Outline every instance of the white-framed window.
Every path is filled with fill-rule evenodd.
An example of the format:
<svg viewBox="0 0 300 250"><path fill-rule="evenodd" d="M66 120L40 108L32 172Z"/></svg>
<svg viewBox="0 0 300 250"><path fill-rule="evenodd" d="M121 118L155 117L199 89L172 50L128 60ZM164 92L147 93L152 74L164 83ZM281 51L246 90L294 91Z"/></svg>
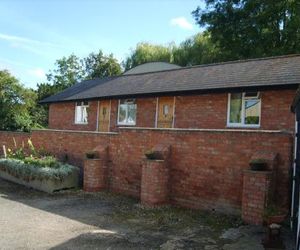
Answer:
<svg viewBox="0 0 300 250"><path fill-rule="evenodd" d="M227 122L227 126L236 127L259 127L261 118L261 100L259 92L244 92L242 93L232 93L228 95L228 107Z"/></svg>
<svg viewBox="0 0 300 250"><path fill-rule="evenodd" d="M89 105L87 101L83 101L79 102L76 102L75 109L75 124L88 124L88 111Z"/></svg>
<svg viewBox="0 0 300 250"><path fill-rule="evenodd" d="M135 125L136 123L136 115L137 107L135 99L122 99L124 100L119 100L118 113L118 125Z"/></svg>

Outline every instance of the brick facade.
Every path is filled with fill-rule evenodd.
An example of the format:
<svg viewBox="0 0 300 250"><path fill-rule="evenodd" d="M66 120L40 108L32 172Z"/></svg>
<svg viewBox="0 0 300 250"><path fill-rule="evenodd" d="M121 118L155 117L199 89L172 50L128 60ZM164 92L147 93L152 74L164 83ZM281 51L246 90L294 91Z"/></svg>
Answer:
<svg viewBox="0 0 300 250"><path fill-rule="evenodd" d="M91 192L104 191L107 187L106 183L107 175L107 163L105 159L85 159L84 162L84 172L83 187L84 191Z"/></svg>
<svg viewBox="0 0 300 250"><path fill-rule="evenodd" d="M227 116L228 95L224 93L175 97L175 118L174 127L180 129L152 129L155 125L157 101L156 97L136 98L137 114L136 127L121 128L117 125L118 99L111 100L110 131L116 131L109 133L100 133L94 132L97 128L97 117L98 101L91 101L89 105L89 125L74 125L75 103L59 103L50 105L49 116L49 127L53 130L35 130L31 134L6 132L0 132L0 145L14 146L13 139L19 144L31 137L36 148L44 148L58 157L78 166L83 167L85 152L92 150L101 145L107 149L105 159L105 174L95 167L85 171L87 175L94 176L93 171L98 174L102 184L91 178L90 186L95 185L97 190L103 188L104 178L106 188L112 191L136 197L141 197L143 202L155 204L164 203L164 198L172 204L186 207L218 210L222 212L235 213L240 213L243 202L243 183L251 183L251 178L244 177L244 171L249 169L249 160L263 152L267 155L276 155L277 167L274 176L276 199L281 207L288 208L289 202L289 174L292 160L294 123L294 116L290 111L290 105L296 90L261 91L261 126L257 129L241 129L226 128ZM144 153L157 145L172 145L172 152L168 161L168 169L159 168L156 164L145 165ZM161 184L168 182L168 188L164 185L155 187L154 180ZM142 179L147 180L142 185ZM148 175L142 175L148 171Z"/></svg>
<svg viewBox="0 0 300 250"><path fill-rule="evenodd" d="M96 131L97 126L96 124L97 118L97 114L98 102L96 101L93 101L89 102L89 120L88 124L84 125L80 124L75 124L75 102L71 102L52 104L49 107L49 125L48 123L49 128L54 129L76 130L87 131Z"/></svg>
<svg viewBox="0 0 300 250"><path fill-rule="evenodd" d="M193 128L222 129L226 128L227 122L227 115L228 93L222 93L220 94L192 95L188 96L175 96L175 117L174 128ZM290 110L290 105L295 94L295 90L270 90L261 92L261 125L260 129L281 130L294 130L294 117ZM89 125L79 125L74 123L75 107L75 102L50 104L49 117L49 128L54 129L79 130L86 131L96 131L97 127L97 113L98 101L91 101L89 113ZM155 127L156 108L157 98L150 97L146 98L136 98L137 108L137 112L136 127ZM117 119L118 113L118 100L114 99L111 102L111 108L110 131L118 131Z"/></svg>
<svg viewBox="0 0 300 250"><path fill-rule="evenodd" d="M245 222L257 225L263 224L263 216L265 209L271 198L272 186L272 172L270 171L267 172L263 171L252 171L248 170L244 172L243 187L242 210L242 217Z"/></svg>
<svg viewBox="0 0 300 250"><path fill-rule="evenodd" d="M154 206L159 205L164 205L169 203L169 167L164 160L145 160L142 167L141 188L141 203L144 205Z"/></svg>

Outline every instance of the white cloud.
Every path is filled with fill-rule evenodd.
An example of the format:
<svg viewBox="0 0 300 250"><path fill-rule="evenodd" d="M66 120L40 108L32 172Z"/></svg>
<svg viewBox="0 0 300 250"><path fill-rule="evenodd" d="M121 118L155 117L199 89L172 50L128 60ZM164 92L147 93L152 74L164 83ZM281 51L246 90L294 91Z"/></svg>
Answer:
<svg viewBox="0 0 300 250"><path fill-rule="evenodd" d="M188 30L192 30L193 29L193 25L184 17L177 17L170 20L170 25L180 27L180 28Z"/></svg>
<svg viewBox="0 0 300 250"><path fill-rule="evenodd" d="M11 35L2 33L0 33L0 40L8 42L9 46L13 48L25 50L31 53L33 53L42 56L48 57L58 52L64 51L65 48L60 44L57 44L49 42L31 39L31 38L24 37Z"/></svg>
<svg viewBox="0 0 300 250"><path fill-rule="evenodd" d="M33 68L35 69L30 69L28 70L28 74L29 74L34 77L41 80L45 79L45 71L43 69L39 68Z"/></svg>
<svg viewBox="0 0 300 250"><path fill-rule="evenodd" d="M52 43L36 40L24 37L10 35L2 33L0 33L0 39L3 40L10 41L15 46L17 46L17 44L22 43L34 45L44 46L57 47L61 47L57 45Z"/></svg>

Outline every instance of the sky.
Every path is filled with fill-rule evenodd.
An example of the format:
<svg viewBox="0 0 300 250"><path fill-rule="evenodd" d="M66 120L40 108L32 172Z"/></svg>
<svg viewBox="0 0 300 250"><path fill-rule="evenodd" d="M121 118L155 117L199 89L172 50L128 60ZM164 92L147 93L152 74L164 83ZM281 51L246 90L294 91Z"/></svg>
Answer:
<svg viewBox="0 0 300 250"><path fill-rule="evenodd" d="M100 49L106 54L112 53L120 62L126 58L139 42L148 42L166 45L173 41L177 44L200 31L200 27L196 25L191 13L199 5L203 6L202 0L71 0L0 0L0 70L7 69L14 75L27 87L35 88L36 84L46 80L45 73L54 68L55 60L73 53L82 58L92 52L96 52Z"/></svg>

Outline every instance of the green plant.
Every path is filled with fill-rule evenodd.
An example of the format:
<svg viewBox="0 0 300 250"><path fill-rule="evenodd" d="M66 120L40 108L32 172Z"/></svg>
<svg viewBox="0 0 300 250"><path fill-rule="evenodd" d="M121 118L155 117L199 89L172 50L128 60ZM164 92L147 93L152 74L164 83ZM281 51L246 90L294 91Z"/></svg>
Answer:
<svg viewBox="0 0 300 250"><path fill-rule="evenodd" d="M43 157L48 156L52 156L52 154L42 147L42 148L37 151L38 156Z"/></svg>
<svg viewBox="0 0 300 250"><path fill-rule="evenodd" d="M89 159L95 159L99 158L99 153L96 151L90 151L86 152L86 158Z"/></svg>
<svg viewBox="0 0 300 250"><path fill-rule="evenodd" d="M42 148L39 150L37 150L33 144L31 139L29 138L27 141L27 149L26 151L24 141L22 141L22 145L19 147L15 139L13 137L14 147L13 149L9 148L7 150L7 157L10 158L24 160L24 159L29 157L34 158L39 158L51 156L52 155L48 152L43 148Z"/></svg>
<svg viewBox="0 0 300 250"><path fill-rule="evenodd" d="M61 181L63 180L75 170L78 171L80 170L76 167L71 165L65 164L58 162L57 163L56 167L50 167L46 166L42 167L35 165L37 163L32 160L27 161L27 163L21 160L15 159L0 159L0 169L17 178L24 179L22 180L28 181L37 179L38 180L45 180L49 179Z"/></svg>
<svg viewBox="0 0 300 250"><path fill-rule="evenodd" d="M160 152L152 149L151 150L147 150L145 153L146 158L150 160L162 160L163 158L163 157Z"/></svg>
<svg viewBox="0 0 300 250"><path fill-rule="evenodd" d="M264 218L268 218L272 216L276 216L282 214L282 212L275 204L271 204L265 208L264 213Z"/></svg>
<svg viewBox="0 0 300 250"><path fill-rule="evenodd" d="M264 223L267 225L275 224L279 224L283 223L286 217L287 213L283 210L281 209L277 206L272 203L270 205L265 208L263 216Z"/></svg>
<svg viewBox="0 0 300 250"><path fill-rule="evenodd" d="M18 148L14 150L13 150L9 148L7 150L7 157L9 158L20 159L20 160L25 158L26 156L26 155L25 151L23 147L19 147L21 148Z"/></svg>
<svg viewBox="0 0 300 250"><path fill-rule="evenodd" d="M38 167L58 168L59 168L60 165L56 158L52 156L47 156L45 157L39 158L27 157L24 159L24 163L27 164L29 164Z"/></svg>
<svg viewBox="0 0 300 250"><path fill-rule="evenodd" d="M259 158L255 159L252 159L249 163L249 164L251 168L251 170L258 171L262 171L267 169L268 164L266 160L264 159Z"/></svg>
<svg viewBox="0 0 300 250"><path fill-rule="evenodd" d="M38 156L38 153L35 148L30 138L29 138L27 142L28 146L30 150L30 155L37 156Z"/></svg>

